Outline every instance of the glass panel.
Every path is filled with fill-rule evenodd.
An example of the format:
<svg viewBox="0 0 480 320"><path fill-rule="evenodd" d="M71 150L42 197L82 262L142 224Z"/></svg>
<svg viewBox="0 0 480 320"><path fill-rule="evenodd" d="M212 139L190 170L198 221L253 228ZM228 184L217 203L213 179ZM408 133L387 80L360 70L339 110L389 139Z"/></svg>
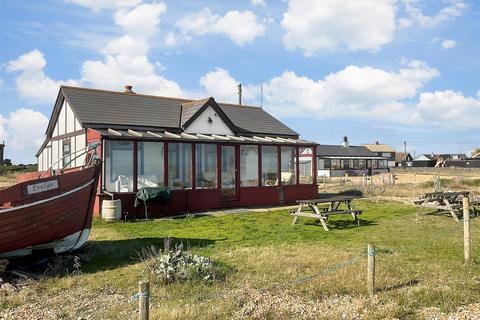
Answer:
<svg viewBox="0 0 480 320"><path fill-rule="evenodd" d="M258 186L258 146L254 145L240 145L240 185L244 187L253 186Z"/></svg>
<svg viewBox="0 0 480 320"><path fill-rule="evenodd" d="M196 144L196 156L195 160L196 164L196 189L202 189L217 188L217 144Z"/></svg>
<svg viewBox="0 0 480 320"><path fill-rule="evenodd" d="M262 186L274 186L278 185L278 148L275 146L261 146L262 156Z"/></svg>
<svg viewBox="0 0 480 320"><path fill-rule="evenodd" d="M334 170L340 169L340 160L338 159L331 159L331 169L336 169Z"/></svg>
<svg viewBox="0 0 480 320"><path fill-rule="evenodd" d="M287 185L296 184L296 147L281 147L281 183Z"/></svg>
<svg viewBox="0 0 480 320"><path fill-rule="evenodd" d="M62 149L63 147L62 157L64 157L63 160L63 167L70 167L72 166L71 159L71 140L69 139L67 140L63 140L62 142L63 144Z"/></svg>
<svg viewBox="0 0 480 320"><path fill-rule="evenodd" d="M359 169L366 169L366 160L358 160L358 163Z"/></svg>
<svg viewBox="0 0 480 320"><path fill-rule="evenodd" d="M191 188L192 182L192 145L189 143L168 143L168 186L173 189L187 189Z"/></svg>
<svg viewBox="0 0 480 320"><path fill-rule="evenodd" d="M155 187L164 186L164 142L137 142L137 164L138 178L137 183L139 189L143 187Z"/></svg>
<svg viewBox="0 0 480 320"><path fill-rule="evenodd" d="M107 191L114 192L133 192L133 142L129 141L106 141L105 154L105 187Z"/></svg>
<svg viewBox="0 0 480 320"><path fill-rule="evenodd" d="M221 196L225 198L231 198L236 196L236 184L235 152L235 146L221 146Z"/></svg>
<svg viewBox="0 0 480 320"><path fill-rule="evenodd" d="M300 152L299 159L300 171L299 176L299 180L300 184L312 184L313 182L313 176L312 172L313 168L312 163L313 152L312 148L300 148L299 151ZM333 160L332 162L332 168L333 166Z"/></svg>

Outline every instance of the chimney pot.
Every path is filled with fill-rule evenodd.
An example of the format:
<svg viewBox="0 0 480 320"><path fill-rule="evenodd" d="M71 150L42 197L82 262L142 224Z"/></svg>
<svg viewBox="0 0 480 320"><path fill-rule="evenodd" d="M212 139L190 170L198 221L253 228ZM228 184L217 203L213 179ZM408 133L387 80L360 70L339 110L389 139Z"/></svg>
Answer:
<svg viewBox="0 0 480 320"><path fill-rule="evenodd" d="M377 141L374 143L377 145L379 145L379 142Z"/></svg>
<svg viewBox="0 0 480 320"><path fill-rule="evenodd" d="M125 88L124 93L129 93L134 94L136 93L132 90L133 86L131 85L125 85L124 88Z"/></svg>

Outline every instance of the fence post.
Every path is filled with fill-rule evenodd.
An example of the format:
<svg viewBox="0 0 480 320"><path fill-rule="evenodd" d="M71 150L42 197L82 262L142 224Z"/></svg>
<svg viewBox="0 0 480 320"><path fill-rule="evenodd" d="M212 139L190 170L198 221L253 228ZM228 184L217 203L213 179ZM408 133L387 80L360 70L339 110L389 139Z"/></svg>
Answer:
<svg viewBox="0 0 480 320"><path fill-rule="evenodd" d="M148 320L149 318L149 303L150 287L150 283L147 281L140 281L139 284L139 320Z"/></svg>
<svg viewBox="0 0 480 320"><path fill-rule="evenodd" d="M465 263L468 263L470 259L470 229L470 225L469 204L469 198L464 196L463 201L463 210L464 232L464 255Z"/></svg>
<svg viewBox="0 0 480 320"><path fill-rule="evenodd" d="M326 186L326 175L324 175L323 178L323 187L325 190Z"/></svg>
<svg viewBox="0 0 480 320"><path fill-rule="evenodd" d="M368 259L367 272L367 289L369 294L373 296L375 289L375 244L368 244L368 251L367 255Z"/></svg>

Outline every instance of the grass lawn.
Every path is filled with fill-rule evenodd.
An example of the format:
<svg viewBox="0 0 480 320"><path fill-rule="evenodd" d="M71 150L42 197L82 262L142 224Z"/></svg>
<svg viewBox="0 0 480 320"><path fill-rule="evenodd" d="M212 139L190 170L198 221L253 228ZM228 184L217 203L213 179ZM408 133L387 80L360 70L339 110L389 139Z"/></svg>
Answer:
<svg viewBox="0 0 480 320"><path fill-rule="evenodd" d="M152 279L152 304L151 315L153 319L281 319L302 318L323 319L348 318L376 319L391 318L410 319L425 318L432 313L453 313L458 307L476 303L480 294L480 218L473 220L471 233L473 258L470 264L463 265L463 225L446 216L416 216L416 208L396 202L364 200L353 203L363 211L361 227L355 226L349 216L335 217L329 221L330 232L325 232L314 219L300 218L298 225L291 225L292 219L286 210L219 215L143 222L111 223L95 220L89 246L84 250L90 259L81 266L82 274L62 277L48 278L26 287L19 292L5 297L0 302L0 319L3 312L14 319L16 312L50 312L53 319L102 319L128 319L135 317L136 303L128 300L136 292L138 279L149 278L136 254L141 248L152 245L162 246L164 237L187 244L193 252L212 258L228 266L231 270L225 282L213 284L190 283L163 285ZM369 241L377 245L377 292L373 298L366 293L366 248ZM321 274L311 280L302 277Z"/></svg>

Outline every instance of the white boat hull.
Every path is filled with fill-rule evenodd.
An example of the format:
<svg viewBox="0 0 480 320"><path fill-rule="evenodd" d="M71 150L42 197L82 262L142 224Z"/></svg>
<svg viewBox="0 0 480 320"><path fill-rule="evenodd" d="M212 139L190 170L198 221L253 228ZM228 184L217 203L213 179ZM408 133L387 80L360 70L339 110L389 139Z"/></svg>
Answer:
<svg viewBox="0 0 480 320"><path fill-rule="evenodd" d="M88 239L90 232L90 228L87 228L67 236L57 241L49 243L36 246L33 246L12 251L3 253L0 254L0 258L7 258L24 256L31 255L33 251L38 250L45 250L52 249L54 253L58 254L67 252L75 250L80 248L85 245Z"/></svg>

